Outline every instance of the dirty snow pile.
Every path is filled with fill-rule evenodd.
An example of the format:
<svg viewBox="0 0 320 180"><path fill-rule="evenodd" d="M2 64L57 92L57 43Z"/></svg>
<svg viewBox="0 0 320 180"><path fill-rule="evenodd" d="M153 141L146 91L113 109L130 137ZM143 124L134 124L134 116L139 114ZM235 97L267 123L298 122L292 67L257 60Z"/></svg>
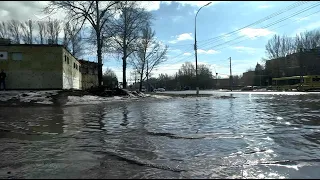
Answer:
<svg viewBox="0 0 320 180"><path fill-rule="evenodd" d="M20 100L18 101L27 103L32 101L33 102L43 104L53 104L51 96L54 95L58 94L58 90L53 90L51 91L0 91L0 102L3 102L11 100Z"/></svg>
<svg viewBox="0 0 320 180"><path fill-rule="evenodd" d="M149 96L154 98L161 99L170 99L171 97L170 96L160 95L151 95Z"/></svg>
<svg viewBox="0 0 320 180"><path fill-rule="evenodd" d="M73 105L90 104L98 104L104 102L114 102L123 101L127 100L127 98L123 98L118 96L110 97L103 97L88 95L84 95L86 96L68 96L68 103L67 101L66 105Z"/></svg>

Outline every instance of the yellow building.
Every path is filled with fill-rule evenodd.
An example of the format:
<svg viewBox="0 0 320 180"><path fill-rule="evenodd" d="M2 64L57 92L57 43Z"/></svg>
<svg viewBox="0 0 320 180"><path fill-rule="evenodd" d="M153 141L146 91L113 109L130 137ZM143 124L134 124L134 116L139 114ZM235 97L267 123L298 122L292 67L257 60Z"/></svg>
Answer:
<svg viewBox="0 0 320 180"><path fill-rule="evenodd" d="M78 60L67 50L62 45L50 44L16 44L4 43L0 43L0 69L4 69L7 76L6 81L6 88L9 89L82 89L81 80L82 82L80 68L81 66Z"/></svg>

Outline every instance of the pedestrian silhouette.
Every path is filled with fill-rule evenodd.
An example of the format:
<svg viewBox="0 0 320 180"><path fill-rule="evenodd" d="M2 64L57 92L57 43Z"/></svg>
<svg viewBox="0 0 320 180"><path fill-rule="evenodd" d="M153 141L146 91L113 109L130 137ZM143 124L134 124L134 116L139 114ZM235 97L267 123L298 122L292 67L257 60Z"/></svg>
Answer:
<svg viewBox="0 0 320 180"><path fill-rule="evenodd" d="M1 88L2 86L5 91L6 89L5 82L6 74L2 68L0 75L0 90L3 88Z"/></svg>

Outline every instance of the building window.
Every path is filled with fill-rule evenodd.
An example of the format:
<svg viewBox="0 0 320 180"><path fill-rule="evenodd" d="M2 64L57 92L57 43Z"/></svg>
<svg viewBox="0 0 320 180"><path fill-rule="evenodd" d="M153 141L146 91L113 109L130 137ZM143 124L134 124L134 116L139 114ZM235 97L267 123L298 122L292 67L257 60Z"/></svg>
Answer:
<svg viewBox="0 0 320 180"><path fill-rule="evenodd" d="M66 55L64 56L65 62L67 62L67 56Z"/></svg>
<svg viewBox="0 0 320 180"><path fill-rule="evenodd" d="M313 82L320 82L320 78L316 78L318 77L314 78L313 77Z"/></svg>
<svg viewBox="0 0 320 180"><path fill-rule="evenodd" d="M6 52L0 52L0 61L3 60L7 60L8 59L7 55L9 54Z"/></svg>
<svg viewBox="0 0 320 180"><path fill-rule="evenodd" d="M76 64L74 62L74 68L76 68Z"/></svg>
<svg viewBox="0 0 320 180"><path fill-rule="evenodd" d="M14 52L16 53L12 53L12 60L17 60L18 61L22 60L23 56L22 58L22 53L20 52Z"/></svg>

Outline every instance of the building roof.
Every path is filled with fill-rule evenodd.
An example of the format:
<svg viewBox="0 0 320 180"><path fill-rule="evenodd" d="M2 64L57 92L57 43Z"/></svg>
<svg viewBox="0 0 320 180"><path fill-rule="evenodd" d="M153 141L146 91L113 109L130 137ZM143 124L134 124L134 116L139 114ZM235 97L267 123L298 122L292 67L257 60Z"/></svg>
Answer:
<svg viewBox="0 0 320 180"><path fill-rule="evenodd" d="M85 65L90 66L96 68L98 67L98 63L96 62L89 61L81 59L77 59L78 61L81 65Z"/></svg>
<svg viewBox="0 0 320 180"><path fill-rule="evenodd" d="M76 59L81 63L86 63L90 64L88 63L95 64L99 64L96 62L90 61L82 59Z"/></svg>
<svg viewBox="0 0 320 180"><path fill-rule="evenodd" d="M57 44L0 44L0 46L26 46L24 47L29 46L44 47L64 47L63 45Z"/></svg>

